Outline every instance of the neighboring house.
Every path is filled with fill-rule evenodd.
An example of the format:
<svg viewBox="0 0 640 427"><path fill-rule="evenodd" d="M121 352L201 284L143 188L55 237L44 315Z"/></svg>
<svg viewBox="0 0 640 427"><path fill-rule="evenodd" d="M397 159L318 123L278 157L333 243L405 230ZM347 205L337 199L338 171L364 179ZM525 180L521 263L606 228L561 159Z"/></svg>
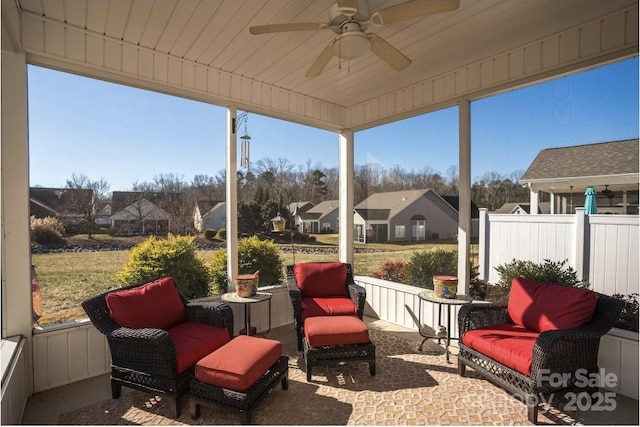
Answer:
<svg viewBox="0 0 640 427"><path fill-rule="evenodd" d="M588 187L595 188L599 213L638 214L638 195L640 160L638 139L625 140L575 146L544 149L537 156L519 181L519 183L530 188L530 203L531 207L539 205L539 192L545 192L550 194L550 213L573 214L576 207L584 206L585 192ZM533 208L534 214L542 210Z"/></svg>
<svg viewBox="0 0 640 427"><path fill-rule="evenodd" d="M515 214L526 215L530 214L530 203L526 202L516 202L514 203L506 203L501 207L495 211L495 213L502 214ZM538 202L538 214L550 214L550 202Z"/></svg>
<svg viewBox="0 0 640 427"><path fill-rule="evenodd" d="M109 227L110 223L109 219L113 212L112 213L111 201L101 202L96 203L96 225L100 226L104 226Z"/></svg>
<svg viewBox="0 0 640 427"><path fill-rule="evenodd" d="M315 206L312 202L306 201L300 202L294 202L289 204L289 211L294 225L300 233L304 230L303 224L302 215Z"/></svg>
<svg viewBox="0 0 640 427"><path fill-rule="evenodd" d="M110 224L114 234L119 235L163 234L166 234L170 229L171 221L171 217L168 212L146 199L142 198L125 207L124 209L118 211L109 218Z"/></svg>
<svg viewBox="0 0 640 427"><path fill-rule="evenodd" d="M338 200L331 200L327 201L324 201L310 208L304 212L299 212L296 216L300 222L296 222L297 225L302 227L302 232L315 234L320 233L334 233L338 231L339 227L339 223L338 219L339 209Z"/></svg>
<svg viewBox="0 0 640 427"><path fill-rule="evenodd" d="M226 221L226 203L222 201L198 201L194 209L194 227L199 232L203 232L208 229L212 229L217 231L225 227Z"/></svg>
<svg viewBox="0 0 640 427"><path fill-rule="evenodd" d="M30 203L30 216L34 216L37 218L54 217L61 221L64 226L67 233L86 232L86 222L94 213L94 194L92 189L85 189L50 188L40 187L32 187L29 189Z"/></svg>
<svg viewBox="0 0 640 427"><path fill-rule="evenodd" d="M126 191L114 191L112 194L111 209L114 215L132 205L135 205L143 199L151 203L164 211L170 216L170 228L161 234L171 232L181 234L187 233L193 231L193 204L189 203L185 194L178 192L158 192L146 191L142 192ZM148 230L145 234L150 232Z"/></svg>
<svg viewBox="0 0 640 427"><path fill-rule="evenodd" d="M401 241L423 241L433 239L453 239L457 237L458 227L458 197L450 196L441 196L431 189L424 190L412 190L375 193L354 207L354 237L356 241L362 242ZM472 202L472 237L478 237L478 209Z"/></svg>

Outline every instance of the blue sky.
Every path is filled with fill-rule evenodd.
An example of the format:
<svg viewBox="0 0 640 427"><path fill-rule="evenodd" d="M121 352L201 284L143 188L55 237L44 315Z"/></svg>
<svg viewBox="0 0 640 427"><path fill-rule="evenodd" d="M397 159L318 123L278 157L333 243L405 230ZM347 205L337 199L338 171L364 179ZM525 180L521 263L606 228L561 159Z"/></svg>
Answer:
<svg viewBox="0 0 640 427"><path fill-rule="evenodd" d="M197 174L215 175L225 167L225 110L217 106L85 78L37 67L29 66L29 104L30 186L62 187L72 173L81 173L93 180L104 179L111 185L110 190L128 190L134 182L151 181L157 174L174 173L189 181ZM511 175L515 172L524 172L541 149L632 138L638 138L638 57L593 70L472 102L472 180L488 172ZM446 175L449 168L458 164L458 126L457 107L448 109L355 133L355 164L360 165L373 162L388 168L399 166L407 171L428 169ZM308 161L312 166L335 167L338 163L338 137L335 133L250 114L247 129L251 137L251 160L285 158L295 165L305 169Z"/></svg>

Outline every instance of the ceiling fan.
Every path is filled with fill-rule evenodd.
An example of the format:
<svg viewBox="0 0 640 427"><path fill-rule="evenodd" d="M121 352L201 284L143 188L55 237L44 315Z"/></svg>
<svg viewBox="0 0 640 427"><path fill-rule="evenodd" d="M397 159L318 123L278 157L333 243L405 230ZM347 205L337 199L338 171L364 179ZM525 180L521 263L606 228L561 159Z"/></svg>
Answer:
<svg viewBox="0 0 640 427"><path fill-rule="evenodd" d="M380 27L407 20L455 10L459 7L459 0L414 0L379 9L370 13L367 2L355 0L338 0L331 8L329 21L317 23L312 22L298 23L269 24L250 27L249 32L254 35L261 34L297 31L310 31L331 29L336 35L320 54L305 74L308 77L316 77L321 73L334 55L342 59L354 59L365 55L369 50L379 57L395 70L399 72L411 64L411 60L375 33L366 33L369 26Z"/></svg>
<svg viewBox="0 0 640 427"><path fill-rule="evenodd" d="M607 197L609 200L611 206L614 196L615 198L615 194L612 190L608 189L608 185L605 185L605 189L600 192L600 195Z"/></svg>

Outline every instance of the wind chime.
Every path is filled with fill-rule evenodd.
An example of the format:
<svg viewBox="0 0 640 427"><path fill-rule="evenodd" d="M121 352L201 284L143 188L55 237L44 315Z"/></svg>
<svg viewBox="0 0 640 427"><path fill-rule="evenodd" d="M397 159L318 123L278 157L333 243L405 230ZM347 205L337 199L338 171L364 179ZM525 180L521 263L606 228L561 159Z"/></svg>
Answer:
<svg viewBox="0 0 640 427"><path fill-rule="evenodd" d="M244 134L240 137L241 141L241 167L245 167L249 172L250 162L250 142L251 138L248 134L247 130L248 116L248 112L242 112L237 118L237 123L239 126L244 123Z"/></svg>

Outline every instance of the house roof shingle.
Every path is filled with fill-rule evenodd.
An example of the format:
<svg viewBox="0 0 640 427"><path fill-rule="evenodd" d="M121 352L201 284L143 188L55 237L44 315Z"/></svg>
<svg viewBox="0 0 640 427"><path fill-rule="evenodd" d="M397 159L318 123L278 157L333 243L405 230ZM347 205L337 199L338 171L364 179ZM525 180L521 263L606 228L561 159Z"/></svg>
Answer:
<svg viewBox="0 0 640 427"><path fill-rule="evenodd" d="M618 174L639 173L639 139L634 139L583 145L543 149L538 154L532 163L523 175L519 182L540 179L614 175Z"/></svg>

